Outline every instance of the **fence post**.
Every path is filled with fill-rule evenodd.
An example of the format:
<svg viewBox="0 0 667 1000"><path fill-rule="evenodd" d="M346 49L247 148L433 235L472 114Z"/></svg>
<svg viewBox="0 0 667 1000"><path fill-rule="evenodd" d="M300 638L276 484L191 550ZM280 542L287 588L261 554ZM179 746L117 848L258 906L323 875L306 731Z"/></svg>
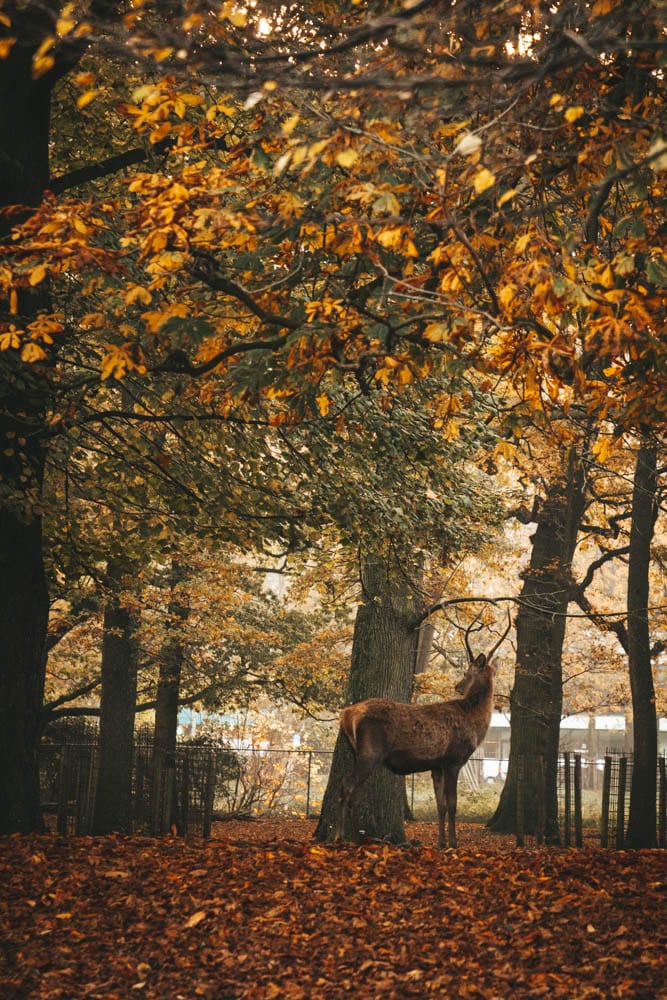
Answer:
<svg viewBox="0 0 667 1000"><path fill-rule="evenodd" d="M86 827L87 799L89 780L89 774L91 767L91 748L83 746L78 748L77 759L77 772L75 814L75 836L81 836L89 831Z"/></svg>
<svg viewBox="0 0 667 1000"><path fill-rule="evenodd" d="M306 819L310 819L310 809L311 787L312 759L312 751L308 751L307 768L307 783L306 806Z"/></svg>
<svg viewBox="0 0 667 1000"><path fill-rule="evenodd" d="M604 759L601 816L600 845L604 848L608 847L609 837L610 803L611 793L611 777L612 761L610 756L606 755Z"/></svg>
<svg viewBox="0 0 667 1000"><path fill-rule="evenodd" d="M577 753L574 757L574 832L575 844L578 848L583 846L582 813L582 765L581 754Z"/></svg>
<svg viewBox="0 0 667 1000"><path fill-rule="evenodd" d="M618 784L617 808L616 825L616 848L621 850L624 846L625 838L624 824L625 820L625 796L627 776L627 757L624 755L619 758L618 765L619 765Z"/></svg>
<svg viewBox="0 0 667 1000"><path fill-rule="evenodd" d="M517 790L516 813L516 843L518 847L524 847L524 807L525 785L525 757L520 755L517 762Z"/></svg>
<svg viewBox="0 0 667 1000"><path fill-rule="evenodd" d="M189 820L190 806L190 755L187 748L181 748L182 762L182 770L181 795L180 794L181 807L180 811L183 837L187 834ZM175 795L178 801L178 790ZM175 772L178 773L178 767Z"/></svg>
<svg viewBox="0 0 667 1000"><path fill-rule="evenodd" d="M63 836L67 835L67 830L69 789L71 773L72 747L68 746L63 746L61 752L59 774L59 781L57 811L57 831L59 835Z"/></svg>
<svg viewBox="0 0 667 1000"><path fill-rule="evenodd" d="M665 756L660 756L658 760L658 775L659 783L658 806L659 810L658 823L658 843L661 848L667 848L667 761Z"/></svg>
<svg viewBox="0 0 667 1000"><path fill-rule="evenodd" d="M571 782L570 753L566 751L563 756L564 763L564 845L567 847L571 846Z"/></svg>
<svg viewBox="0 0 667 1000"><path fill-rule="evenodd" d="M173 805L175 785L175 763L172 757L164 758L162 772L163 786L162 809L161 815L160 830L161 833L169 833L172 825Z"/></svg>
<svg viewBox="0 0 667 1000"><path fill-rule="evenodd" d="M202 837L209 838L211 834L213 807L214 805L215 785L215 768L213 754L210 754L207 762L203 820Z"/></svg>

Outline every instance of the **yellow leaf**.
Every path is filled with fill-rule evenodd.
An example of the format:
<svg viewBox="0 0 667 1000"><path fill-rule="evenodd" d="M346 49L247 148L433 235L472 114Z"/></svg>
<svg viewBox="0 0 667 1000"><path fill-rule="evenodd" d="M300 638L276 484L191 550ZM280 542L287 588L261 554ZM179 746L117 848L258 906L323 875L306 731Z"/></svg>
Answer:
<svg viewBox="0 0 667 1000"><path fill-rule="evenodd" d="M286 119L283 123L281 127L282 134L287 136L292 134L294 130L300 119L300 114L295 114Z"/></svg>
<svg viewBox="0 0 667 1000"><path fill-rule="evenodd" d="M10 327L10 330L6 333L0 334L0 351L18 348L20 345L20 334L14 327Z"/></svg>
<svg viewBox="0 0 667 1000"><path fill-rule="evenodd" d="M124 295L126 305L130 305L138 301L144 304L150 304L152 300L151 294L145 287L134 285Z"/></svg>
<svg viewBox="0 0 667 1000"><path fill-rule="evenodd" d="M502 458L510 462L514 460L517 453L516 446L507 441L501 441L496 446L494 450L494 459Z"/></svg>
<svg viewBox="0 0 667 1000"><path fill-rule="evenodd" d="M335 158L337 163L343 168L347 168L353 165L360 155L353 149L349 148L337 154Z"/></svg>
<svg viewBox="0 0 667 1000"><path fill-rule="evenodd" d="M316 397L316 401L320 415L325 417L328 413L330 408L331 402L329 398L325 395L320 395Z"/></svg>
<svg viewBox="0 0 667 1000"><path fill-rule="evenodd" d="M41 346L33 342L29 342L23 346L21 353L21 360L27 363L33 363L46 359L46 353Z"/></svg>
<svg viewBox="0 0 667 1000"><path fill-rule="evenodd" d="M473 185L477 194L480 194L494 185L496 180L495 175L486 168L482 167L476 173L473 178Z"/></svg>
<svg viewBox="0 0 667 1000"><path fill-rule="evenodd" d="M516 287L511 283L502 287L498 293L498 298L503 307L506 309L513 300L516 293Z"/></svg>
<svg viewBox="0 0 667 1000"><path fill-rule="evenodd" d="M449 333L449 329L445 324L439 323L429 323L425 328L423 336L428 340L432 342L440 342L448 339Z"/></svg>
<svg viewBox="0 0 667 1000"><path fill-rule="evenodd" d="M376 234L376 241L381 245L388 249L401 247L403 232L402 227L386 227Z"/></svg>
<svg viewBox="0 0 667 1000"><path fill-rule="evenodd" d="M99 92L97 89L92 89L81 94L77 100L77 108L80 110L84 108L93 101Z"/></svg>
<svg viewBox="0 0 667 1000"><path fill-rule="evenodd" d="M197 911L191 915L185 924L185 928L191 928L197 926L201 921L205 919L207 915L205 911Z"/></svg>
<svg viewBox="0 0 667 1000"><path fill-rule="evenodd" d="M105 380L112 376L115 378L121 378L125 373L127 369L127 357L120 351L116 348L112 348L108 354L103 359L101 365L101 379Z"/></svg>
<svg viewBox="0 0 667 1000"><path fill-rule="evenodd" d="M390 191L383 191L373 203L372 208L373 214L386 213L392 215L398 215L400 212L400 203L394 194Z"/></svg>
<svg viewBox="0 0 667 1000"><path fill-rule="evenodd" d="M166 137L172 129L172 126L170 122L164 122L150 133L149 140L151 144L156 144Z"/></svg>
<svg viewBox="0 0 667 1000"><path fill-rule="evenodd" d="M29 282L31 286L35 286L45 279L46 275L46 269L44 265L39 265L31 271L29 278Z"/></svg>
<svg viewBox="0 0 667 1000"><path fill-rule="evenodd" d="M584 106L570 106L565 110L564 115L566 121L572 123L579 119L585 112Z"/></svg>
<svg viewBox="0 0 667 1000"><path fill-rule="evenodd" d="M516 189L510 189L503 193L497 202L497 207L502 207L506 203L512 199L513 199L516 194Z"/></svg>
<svg viewBox="0 0 667 1000"><path fill-rule="evenodd" d="M528 245L530 241L531 237L531 233L526 233L519 237L518 237L515 243L515 249L518 254L523 253Z"/></svg>
<svg viewBox="0 0 667 1000"><path fill-rule="evenodd" d="M53 36L48 36L41 44L37 50L33 58L32 68L33 76L38 78L51 69L54 64L54 58L51 52L56 40Z"/></svg>

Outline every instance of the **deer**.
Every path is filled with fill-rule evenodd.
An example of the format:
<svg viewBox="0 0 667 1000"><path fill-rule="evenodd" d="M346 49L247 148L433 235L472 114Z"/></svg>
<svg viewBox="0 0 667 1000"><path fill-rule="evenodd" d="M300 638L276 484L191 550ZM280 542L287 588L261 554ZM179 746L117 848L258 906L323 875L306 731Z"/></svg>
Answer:
<svg viewBox="0 0 667 1000"><path fill-rule="evenodd" d="M510 631L511 617L508 611L508 627L489 653L474 656L469 641L470 626L464 634L469 667L455 688L460 698L441 702L418 704L398 702L381 698L371 698L345 707L340 714L340 726L354 753L354 768L351 775L342 785L334 841L342 840L346 822L358 789L380 764L393 773L401 775L431 771L438 814L439 848L446 848L445 823L446 817L449 847L457 847L456 820L458 774L464 765L483 740L489 726L493 709L494 668L492 658Z"/></svg>

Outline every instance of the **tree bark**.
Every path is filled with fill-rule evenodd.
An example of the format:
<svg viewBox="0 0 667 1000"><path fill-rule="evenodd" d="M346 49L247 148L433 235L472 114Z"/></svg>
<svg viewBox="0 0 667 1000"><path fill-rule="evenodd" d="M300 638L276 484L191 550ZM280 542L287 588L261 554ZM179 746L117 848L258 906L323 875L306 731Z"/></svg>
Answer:
<svg viewBox="0 0 667 1000"><path fill-rule="evenodd" d="M365 561L362 572L363 600L357 611L354 631L347 705L371 697L381 697L407 702L411 697L419 633L415 626L418 616L416 590L401 569L376 556L369 556ZM357 830L346 829L345 836L350 837L360 831L367 836L398 843L405 842L403 815L405 796L405 780L380 766L360 789L353 807ZM332 840L340 806L339 794L344 780L351 774L354 762L353 754L345 735L339 732L315 838L321 841Z"/></svg>
<svg viewBox="0 0 667 1000"><path fill-rule="evenodd" d="M39 790L38 750L45 669L45 646L48 615L48 595L43 556L42 526L39 505L43 481L44 454L40 438L44 425L44 408L50 391L44 373L36 366L31 370L21 362L16 350L8 349L0 359L0 585L0 834L42 830ZM50 86L46 79L32 80L32 57L35 46L16 44L6 58L0 60L0 207L37 205L48 182ZM48 293L39 290L19 297L19 313L11 319L20 327L48 305ZM19 221L18 215L0 214L0 242L7 241L12 226ZM8 302L0 302L0 317L11 315ZM37 30L41 18L35 13Z"/></svg>
<svg viewBox="0 0 667 1000"><path fill-rule="evenodd" d="M38 748L41 731L41 715L44 681L44 650L49 604L42 557L41 521L37 516L27 521L10 508L0 509L0 835L19 832L41 831L43 825L40 805Z"/></svg>
<svg viewBox="0 0 667 1000"><path fill-rule="evenodd" d="M182 567L174 560L172 564L171 597L168 609L169 634L161 650L155 716L154 737L152 810L151 827L155 834L166 834L177 818L177 804L173 794L170 798L172 805L171 814L167 815L163 807L165 781L174 778L180 684L184 653L182 634L183 623L187 620L189 610L174 590L183 577Z"/></svg>
<svg viewBox="0 0 667 1000"><path fill-rule="evenodd" d="M571 567L584 506L584 470L578 454L572 452L568 461L567 474L552 485L538 515L536 532L533 536L530 566L525 573L516 622L517 660L514 685L510 696L511 738L507 778L496 811L487 826L495 832L516 833L517 800L521 759L528 759L523 771L524 789L524 832L533 834L538 832L542 819L547 842L559 843L557 787L558 748L562 707L562 651L570 589ZM543 770L534 764L540 756L544 762ZM544 787L540 788L542 772Z"/></svg>
<svg viewBox="0 0 667 1000"><path fill-rule="evenodd" d="M633 490L627 599L627 621L628 655L633 714L633 765L626 844L633 848L651 848L656 846L656 779L658 750L656 705L652 672L648 614L650 553L656 515L657 474L656 469L656 447L645 442L640 445L637 457Z"/></svg>
<svg viewBox="0 0 667 1000"><path fill-rule="evenodd" d="M137 625L135 616L122 605L117 595L112 593L104 611L104 630L102 650L102 682L100 712L100 754L93 827L94 834L132 831L132 774L137 681L137 649L134 635ZM110 586L119 586L123 575L123 566L111 561L107 573Z"/></svg>

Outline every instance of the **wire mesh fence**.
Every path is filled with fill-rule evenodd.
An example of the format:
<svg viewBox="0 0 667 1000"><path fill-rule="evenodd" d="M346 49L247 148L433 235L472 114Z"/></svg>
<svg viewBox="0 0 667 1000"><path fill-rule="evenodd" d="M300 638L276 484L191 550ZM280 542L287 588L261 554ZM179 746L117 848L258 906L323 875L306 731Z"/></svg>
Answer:
<svg viewBox="0 0 667 1000"><path fill-rule="evenodd" d="M317 817L327 784L333 751L306 749L234 748L222 743L179 743L173 753L157 754L151 732L137 732L130 769L131 777L131 829L135 832L156 835L171 832L209 836L214 822L263 816ZM630 755L609 752L600 760L589 760L578 753L564 753L558 763L558 807L561 844L582 846L584 828L596 813L601 846L624 847L633 759ZM85 835L94 832L95 800L98 793L99 746L96 729L82 733L70 733L66 740L42 744L40 770L42 801L48 828L62 835ZM459 778L459 790L483 794L485 786L501 789L508 761L485 758L479 752L468 761ZM535 796L535 788L546 780L543 758L528 757L518 761L516 832L518 843L523 843L525 831L526 795ZM418 818L436 818L430 774L409 775L406 790L411 813ZM667 846L665 757L660 758L657 776L657 838L660 846ZM535 832L539 842L543 840L544 826L538 810Z"/></svg>

